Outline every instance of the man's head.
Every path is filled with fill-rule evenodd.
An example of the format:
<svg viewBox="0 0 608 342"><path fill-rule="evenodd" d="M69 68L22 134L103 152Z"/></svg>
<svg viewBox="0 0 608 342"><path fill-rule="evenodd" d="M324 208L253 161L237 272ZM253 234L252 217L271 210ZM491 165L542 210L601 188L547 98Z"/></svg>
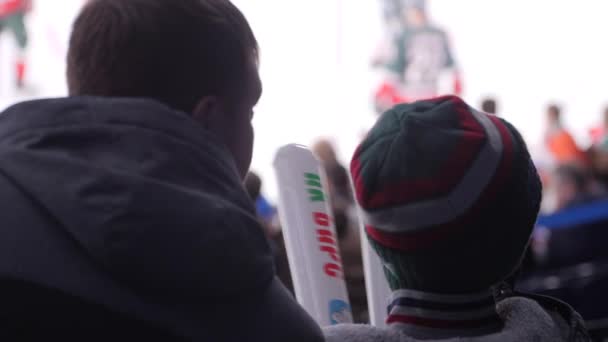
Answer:
<svg viewBox="0 0 608 342"><path fill-rule="evenodd" d="M535 223L540 204L541 184L522 137L514 127L502 119L476 111L458 98L452 96L397 106L383 114L356 151L351 164L351 171L358 204L362 210L368 238L385 265L388 280L393 289L402 288L448 294L474 292L485 290L508 277L518 267Z"/></svg>
<svg viewBox="0 0 608 342"><path fill-rule="evenodd" d="M419 27L424 25L427 21L426 8L426 0L402 0L402 8L405 19L407 25L415 27Z"/></svg>
<svg viewBox="0 0 608 342"><path fill-rule="evenodd" d="M558 105L554 104L550 104L547 108L546 112L548 124L551 126L555 125L559 125L561 122L561 109Z"/></svg>
<svg viewBox="0 0 608 342"><path fill-rule="evenodd" d="M251 125L252 109L261 95L261 84L257 69L257 42L248 23L240 11L229 0L90 0L74 23L68 54L67 76L70 95L86 95L116 97L144 97L158 100L175 109L190 115L224 143L233 156L240 173L244 177L250 165L253 141L253 129Z"/></svg>
<svg viewBox="0 0 608 342"><path fill-rule="evenodd" d="M332 144L329 140L325 139L321 139L314 143L312 150L315 154L320 160L322 162L326 164L331 164L337 162L337 158L336 153Z"/></svg>
<svg viewBox="0 0 608 342"><path fill-rule="evenodd" d="M244 185L246 190L252 201L256 201L259 197L261 193L262 181L260 177L254 172L250 170L246 176L244 180Z"/></svg>
<svg viewBox="0 0 608 342"><path fill-rule="evenodd" d="M497 103L495 99L491 98L486 98L482 101L481 106L481 110L486 113L493 114L497 115Z"/></svg>

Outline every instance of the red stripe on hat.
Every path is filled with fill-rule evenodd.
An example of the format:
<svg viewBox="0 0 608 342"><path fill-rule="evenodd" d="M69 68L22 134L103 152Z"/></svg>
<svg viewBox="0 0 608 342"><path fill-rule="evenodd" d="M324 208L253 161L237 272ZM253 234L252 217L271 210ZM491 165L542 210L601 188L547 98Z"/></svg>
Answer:
<svg viewBox="0 0 608 342"><path fill-rule="evenodd" d="M487 115L490 119L499 130L503 144L503 154L499 165L493 178L481 195L469 210L463 215L449 223L443 224L438 227L414 232L400 233L391 233L385 232L368 225L366 227L366 231L369 236L380 245L402 251L408 252L426 248L433 243L470 225L481 211L483 203L491 201L498 191L504 184L508 177L513 163L513 141L507 127L496 117L492 115Z"/></svg>
<svg viewBox="0 0 608 342"><path fill-rule="evenodd" d="M440 168L442 172L429 178L414 180L409 180L386 184L383 188L373 192L367 191L361 175L360 146L357 150L351 164L351 172L355 185L355 193L360 206L367 210L371 210L394 205L400 205L417 200L432 197L438 193L447 192L457 184L473 162L483 146L486 136L483 126L476 120L466 104L458 97L447 96L431 100L435 102L443 100L452 102L459 117L460 123L460 128L464 131L455 149L446 162Z"/></svg>
<svg viewBox="0 0 608 342"><path fill-rule="evenodd" d="M472 320L450 320L426 318L406 315L390 315L386 321L388 324L395 323L400 323L440 329L467 329L476 328L496 324L500 322L498 315L492 315L484 318Z"/></svg>

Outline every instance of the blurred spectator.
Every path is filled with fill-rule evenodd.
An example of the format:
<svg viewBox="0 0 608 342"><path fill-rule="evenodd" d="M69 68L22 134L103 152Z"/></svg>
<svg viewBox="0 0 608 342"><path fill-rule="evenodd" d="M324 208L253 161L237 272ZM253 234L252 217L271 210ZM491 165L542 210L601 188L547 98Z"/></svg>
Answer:
<svg viewBox="0 0 608 342"><path fill-rule="evenodd" d="M591 184L592 180L590 174L583 169L574 165L560 165L555 170L552 179L552 184L556 198L556 211L587 203L594 200L596 197L591 191Z"/></svg>
<svg viewBox="0 0 608 342"><path fill-rule="evenodd" d="M354 320L359 323L364 323L368 321L368 311L362 260L360 236L358 228L358 223L353 205L354 203L348 172L339 162L331 142L325 139L320 139L313 146L313 151L323 165L327 176L331 205L334 217L334 221L339 240L339 245L341 253L347 287Z"/></svg>
<svg viewBox="0 0 608 342"><path fill-rule="evenodd" d="M261 194L262 183L261 179L255 172L250 171L247 175L244 182L245 187L250 197L254 203L258 217L262 222L268 231L267 234L272 234L273 226L275 222L276 210L265 197Z"/></svg>
<svg viewBox="0 0 608 342"><path fill-rule="evenodd" d="M553 158L558 165L562 164L575 163L579 165L587 165L587 158L584 152L579 147L572 136L563 125L561 108L554 104L552 104L547 107L546 115L547 123L547 128L545 136L545 142L547 147Z"/></svg>
<svg viewBox="0 0 608 342"><path fill-rule="evenodd" d="M15 63L15 84L16 88L21 89L25 86L26 57L25 54L28 43L28 34L25 20L26 14L31 10L31 0L0 0L0 34L5 30L10 30L14 37L17 44L18 51Z"/></svg>
<svg viewBox="0 0 608 342"><path fill-rule="evenodd" d="M590 129L590 134L593 145L601 145L605 146L608 145L608 107L606 107L603 113L602 122L601 124L597 126Z"/></svg>
<svg viewBox="0 0 608 342"><path fill-rule="evenodd" d="M486 98L482 100L481 105L481 110L486 113L497 115L497 101L493 98Z"/></svg>
<svg viewBox="0 0 608 342"><path fill-rule="evenodd" d="M327 178L332 208L336 216L347 215L346 212L353 204L353 200L349 177L346 169L340 163L337 159L335 150L331 142L325 139L321 139L314 144L312 149L323 165ZM344 227L337 228L340 232Z"/></svg>
<svg viewBox="0 0 608 342"><path fill-rule="evenodd" d="M602 145L594 145L590 150L590 156L593 173L600 185L604 190L608 190L608 146Z"/></svg>
<svg viewBox="0 0 608 342"><path fill-rule="evenodd" d="M244 185L247 192L255 205L258 218L265 229L265 233L268 239L273 253L277 275L283 284L289 289L292 294L294 293L293 284L289 267L285 245L282 233L276 217L276 209L262 194L262 180L255 172L249 171L244 181Z"/></svg>
<svg viewBox="0 0 608 342"><path fill-rule="evenodd" d="M600 142L599 142L602 149L608 151L608 108L606 108L604 112L603 123L603 128L601 137Z"/></svg>
<svg viewBox="0 0 608 342"><path fill-rule="evenodd" d="M604 111L602 117L602 124L594 127L590 129L590 136L592 141L592 145L588 151L588 155L593 175L598 182L599 186L601 186L604 191L608 189L608 106Z"/></svg>

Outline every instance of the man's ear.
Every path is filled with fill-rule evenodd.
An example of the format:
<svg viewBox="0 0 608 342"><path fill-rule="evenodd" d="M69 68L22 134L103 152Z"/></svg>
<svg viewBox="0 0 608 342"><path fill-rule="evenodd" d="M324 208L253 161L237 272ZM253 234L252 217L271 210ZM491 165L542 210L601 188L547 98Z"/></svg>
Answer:
<svg viewBox="0 0 608 342"><path fill-rule="evenodd" d="M222 117L223 112L222 105L218 98L215 96L204 96L199 102L192 113L192 117L204 127L204 128L212 130L214 126L216 126L218 122Z"/></svg>

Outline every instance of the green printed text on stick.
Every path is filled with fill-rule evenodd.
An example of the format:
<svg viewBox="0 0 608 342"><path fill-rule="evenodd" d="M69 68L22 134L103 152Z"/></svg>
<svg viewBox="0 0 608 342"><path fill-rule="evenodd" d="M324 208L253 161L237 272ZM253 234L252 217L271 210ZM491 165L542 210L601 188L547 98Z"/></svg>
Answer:
<svg viewBox="0 0 608 342"><path fill-rule="evenodd" d="M319 174L309 173L305 174L306 185L308 186L308 190L309 198L311 202L325 202L325 196L323 192L321 180Z"/></svg>

